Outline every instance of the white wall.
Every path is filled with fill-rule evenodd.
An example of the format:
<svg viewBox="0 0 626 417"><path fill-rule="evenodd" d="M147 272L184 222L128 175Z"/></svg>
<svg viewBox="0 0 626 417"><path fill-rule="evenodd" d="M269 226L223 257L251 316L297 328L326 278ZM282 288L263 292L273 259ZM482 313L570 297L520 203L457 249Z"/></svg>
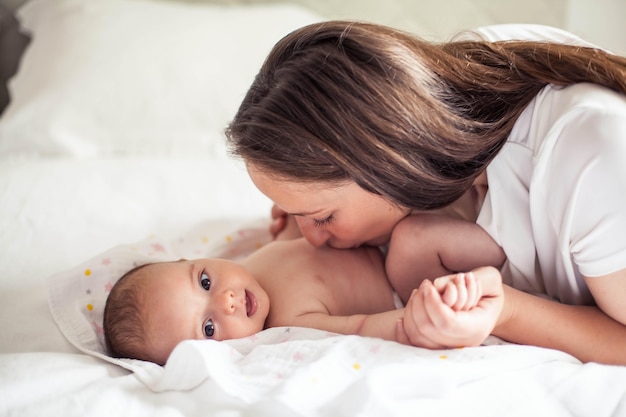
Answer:
<svg viewBox="0 0 626 417"><path fill-rule="evenodd" d="M362 19L390 25L411 31L428 38L445 40L459 31L485 25L501 23L535 23L555 26L572 32L594 43L618 53L626 55L626 0L163 0L229 4L245 4L275 2L290 2L305 5L328 18ZM0 0L0 4L15 8L26 0Z"/></svg>
<svg viewBox="0 0 626 417"><path fill-rule="evenodd" d="M569 0L565 14L565 29L575 33L587 40L601 46L620 54L626 55L626 0Z"/></svg>
<svg viewBox="0 0 626 417"><path fill-rule="evenodd" d="M291 0L297 3L304 4L331 18L351 18L368 20L390 25L411 31L428 38L444 40L463 30L473 29L479 26L501 23L535 23L555 26L563 28L565 23L565 14L567 7L567 0L417 0L344 0L340 1L328 0Z"/></svg>

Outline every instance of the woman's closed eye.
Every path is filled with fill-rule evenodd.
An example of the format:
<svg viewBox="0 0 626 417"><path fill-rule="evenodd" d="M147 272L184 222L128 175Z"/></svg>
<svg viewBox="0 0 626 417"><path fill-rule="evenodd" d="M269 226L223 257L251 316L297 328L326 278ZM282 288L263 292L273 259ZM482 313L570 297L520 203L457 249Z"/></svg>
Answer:
<svg viewBox="0 0 626 417"><path fill-rule="evenodd" d="M199 279L200 285L204 290L209 291L211 285L211 281L209 275L205 272L207 271L202 271L202 272Z"/></svg>
<svg viewBox="0 0 626 417"><path fill-rule="evenodd" d="M319 220L317 219L313 219L314 225L316 227L322 227L330 224L333 220L333 216L332 214L327 217L323 219Z"/></svg>

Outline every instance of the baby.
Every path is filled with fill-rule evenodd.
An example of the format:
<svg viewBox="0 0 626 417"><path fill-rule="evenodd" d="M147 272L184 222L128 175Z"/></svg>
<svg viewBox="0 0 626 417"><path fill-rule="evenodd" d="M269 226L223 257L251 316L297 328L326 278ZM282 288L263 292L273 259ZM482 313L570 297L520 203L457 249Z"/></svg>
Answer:
<svg viewBox="0 0 626 417"><path fill-rule="evenodd" d="M198 259L148 264L136 268L124 275L116 284L108 297L104 314L104 328L107 348L112 356L140 359L164 364L177 343L189 339L207 339L222 340L246 337L269 327L284 326L310 327L336 333L361 335L408 343L401 322L415 312L415 308L398 308L392 287L386 277L384 256L378 248L364 247L347 250L339 250L326 247L314 248L303 238L274 241L254 252L241 263L220 259ZM468 273L455 273L438 278L432 282L426 280L411 294L409 302L429 305L436 315L478 315L490 310L495 316L483 325L481 336L477 339L475 331L451 335L446 345L450 347L477 345L490 333L502 307L502 287L500 272L494 267L479 267ZM483 308L494 302L497 308Z"/></svg>

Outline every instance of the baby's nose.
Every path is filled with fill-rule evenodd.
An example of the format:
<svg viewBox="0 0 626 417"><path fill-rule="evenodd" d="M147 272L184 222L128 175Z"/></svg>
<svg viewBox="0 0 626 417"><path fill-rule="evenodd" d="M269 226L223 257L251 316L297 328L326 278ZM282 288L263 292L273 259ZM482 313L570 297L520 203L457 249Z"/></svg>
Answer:
<svg viewBox="0 0 626 417"><path fill-rule="evenodd" d="M236 302L235 295L233 291L231 290L225 290L221 295L221 303L222 307L226 313L231 314L235 312Z"/></svg>

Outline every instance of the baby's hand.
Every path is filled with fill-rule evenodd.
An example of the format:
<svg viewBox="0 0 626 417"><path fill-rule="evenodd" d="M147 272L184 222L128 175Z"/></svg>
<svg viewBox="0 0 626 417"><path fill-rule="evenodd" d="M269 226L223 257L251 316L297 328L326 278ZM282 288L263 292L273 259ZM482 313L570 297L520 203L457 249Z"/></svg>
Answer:
<svg viewBox="0 0 626 417"><path fill-rule="evenodd" d="M439 293L443 302L452 309L457 312L470 310L476 306L482 296L481 282L477 280L473 272L467 273L459 273L455 275L450 275L436 279L433 284Z"/></svg>
<svg viewBox="0 0 626 417"><path fill-rule="evenodd" d="M436 284L425 279L418 289L414 290L406 304L403 319L398 322L396 329L396 340L402 343L429 348L442 348L479 345L492 331L502 310L504 295L499 271L491 267L478 268L471 274L455 274L435 279Z"/></svg>

